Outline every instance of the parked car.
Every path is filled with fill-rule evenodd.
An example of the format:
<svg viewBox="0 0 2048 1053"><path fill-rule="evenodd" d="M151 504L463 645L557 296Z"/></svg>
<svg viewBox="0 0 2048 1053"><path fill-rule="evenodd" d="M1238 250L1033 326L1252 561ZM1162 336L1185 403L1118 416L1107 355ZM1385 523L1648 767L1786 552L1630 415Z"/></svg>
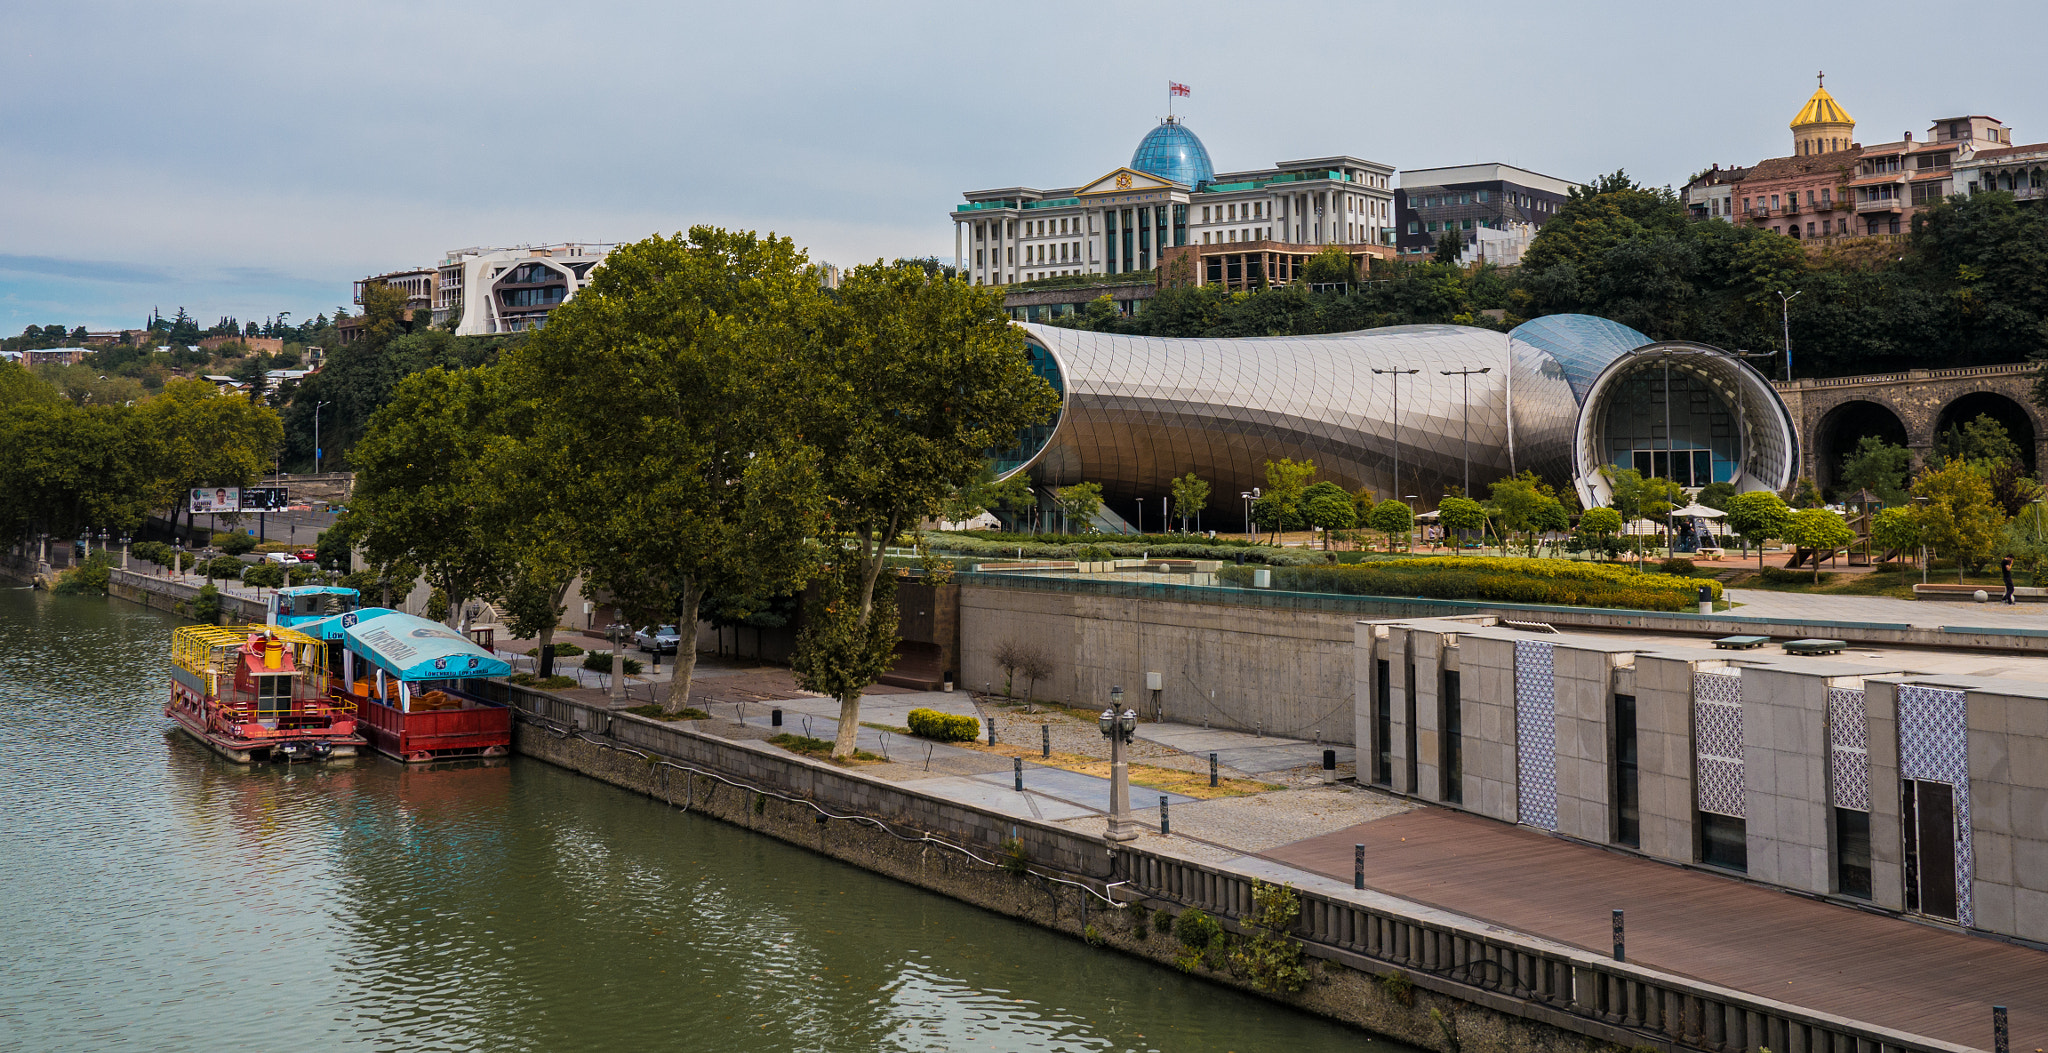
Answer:
<svg viewBox="0 0 2048 1053"><path fill-rule="evenodd" d="M297 551L294 555L299 562L309 564L317 562L318 558L317 550L310 548L306 548Z"/></svg>
<svg viewBox="0 0 2048 1053"><path fill-rule="evenodd" d="M656 654L673 654L677 652L680 637L676 626L672 625L642 627L633 634L634 645L641 651Z"/></svg>
<svg viewBox="0 0 2048 1053"><path fill-rule="evenodd" d="M300 561L299 557L291 553L285 552L273 552L265 554L263 558L267 561L287 566L297 565Z"/></svg>

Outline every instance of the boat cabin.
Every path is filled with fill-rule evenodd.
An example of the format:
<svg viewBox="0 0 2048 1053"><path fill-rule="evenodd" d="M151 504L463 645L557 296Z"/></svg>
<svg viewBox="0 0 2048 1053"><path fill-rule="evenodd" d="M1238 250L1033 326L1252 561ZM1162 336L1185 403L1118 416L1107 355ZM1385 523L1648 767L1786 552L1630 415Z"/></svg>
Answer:
<svg viewBox="0 0 2048 1053"><path fill-rule="evenodd" d="M356 589L337 586L295 586L277 589L266 601L266 620L268 624L294 628L359 609L360 593Z"/></svg>
<svg viewBox="0 0 2048 1053"><path fill-rule="evenodd" d="M448 626L400 612L374 608L344 614L317 627L323 633L338 626L344 651L340 691L360 704L368 740L379 750L408 762L459 756L499 756L509 752L511 712L471 691L470 681L509 675L510 664Z"/></svg>
<svg viewBox="0 0 2048 1053"><path fill-rule="evenodd" d="M294 749L305 745L324 755L332 745L355 743L355 704L332 696L323 656L326 645L311 636L284 627L187 625L173 632L173 689L169 713L204 741L239 760L249 760L251 751L271 748Z"/></svg>

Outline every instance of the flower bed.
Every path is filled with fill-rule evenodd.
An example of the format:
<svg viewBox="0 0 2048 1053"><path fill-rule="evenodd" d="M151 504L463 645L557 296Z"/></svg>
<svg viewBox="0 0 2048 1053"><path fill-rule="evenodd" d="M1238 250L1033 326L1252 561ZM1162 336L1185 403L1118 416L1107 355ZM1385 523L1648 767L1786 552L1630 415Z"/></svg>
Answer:
<svg viewBox="0 0 2048 1053"><path fill-rule="evenodd" d="M1560 559L1470 557L1427 557L1411 559L1374 561L1347 565L1274 568L1271 588L1289 591L1507 602L1549 605L1677 611L1694 610L1700 585L1708 586L1715 601L1723 596L1720 582L1637 572L1619 566ZM1249 586L1253 577L1250 568L1230 566L1219 571L1219 580L1228 585Z"/></svg>

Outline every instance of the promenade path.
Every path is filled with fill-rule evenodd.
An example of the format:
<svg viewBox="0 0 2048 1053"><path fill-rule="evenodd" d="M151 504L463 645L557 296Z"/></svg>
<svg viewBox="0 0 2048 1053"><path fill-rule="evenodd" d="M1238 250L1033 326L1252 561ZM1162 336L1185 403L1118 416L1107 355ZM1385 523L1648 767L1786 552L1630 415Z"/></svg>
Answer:
<svg viewBox="0 0 2048 1053"><path fill-rule="evenodd" d="M1730 878L1630 856L1449 810L1425 807L1264 851L1259 857L1348 882L1353 876L1355 844L1365 844L1367 887L1602 954L1612 953L1610 910L1625 911L1627 958L1634 962L1821 1011L1969 1046L1991 1048L1992 1005L2009 1006L2014 1050L2036 1050L2048 1044L2048 952L1808 898Z"/></svg>
<svg viewBox="0 0 2048 1053"><path fill-rule="evenodd" d="M1892 597L1809 594L1730 588L1724 594L1737 605L1728 614L1738 617L1829 620L1852 622L1902 623L1924 628L1939 628L1945 626L2048 630L2048 604L2024 603L2009 607L1997 602L1984 603L1901 599Z"/></svg>

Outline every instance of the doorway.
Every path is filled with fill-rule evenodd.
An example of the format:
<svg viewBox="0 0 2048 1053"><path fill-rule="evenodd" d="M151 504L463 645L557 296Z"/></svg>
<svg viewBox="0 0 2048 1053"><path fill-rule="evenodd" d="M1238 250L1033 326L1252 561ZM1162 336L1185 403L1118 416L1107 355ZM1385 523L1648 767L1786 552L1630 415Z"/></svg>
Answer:
<svg viewBox="0 0 2048 1053"><path fill-rule="evenodd" d="M1953 787L1942 782L1902 779L1902 827L1904 835L1906 909L1931 916L1953 920L1958 919L1955 801Z"/></svg>

